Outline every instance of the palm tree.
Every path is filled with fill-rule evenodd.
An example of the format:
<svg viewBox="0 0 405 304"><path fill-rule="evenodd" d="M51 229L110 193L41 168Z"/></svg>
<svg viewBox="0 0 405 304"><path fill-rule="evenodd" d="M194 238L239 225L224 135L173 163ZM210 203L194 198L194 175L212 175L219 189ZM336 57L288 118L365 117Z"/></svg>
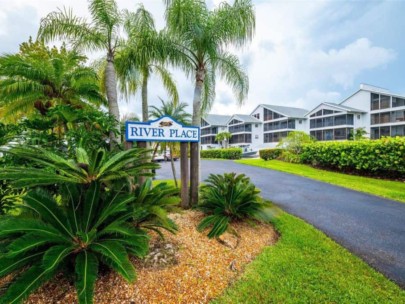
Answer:
<svg viewBox="0 0 405 304"><path fill-rule="evenodd" d="M231 139L232 135L232 133L228 132L221 132L217 134L215 138L216 141L223 142L221 143L224 148L227 148L228 146L229 140Z"/></svg>
<svg viewBox="0 0 405 304"><path fill-rule="evenodd" d="M177 121L183 124L189 124L190 122L191 115L185 111L187 104L185 103L181 103L177 104L173 101L167 102L164 101L160 98L162 105L160 108L151 105L150 116L154 118L158 118L166 115L171 117ZM175 143L170 142L166 144L169 146L171 164L174 181L177 188L178 186L176 176L176 174L173 157L174 147ZM158 144L155 148L155 152L157 150Z"/></svg>
<svg viewBox="0 0 405 304"><path fill-rule="evenodd" d="M83 65L87 58L75 51L67 50L64 45L59 50L55 47L50 49L40 42L34 42L30 41L22 44L19 53L5 55L0 58L0 99L0 105L4 117L17 117L30 115L36 108L43 117L50 108L59 105L70 105L75 107L84 108L94 105L98 106L106 102L98 85L98 78L96 72L92 69Z"/></svg>
<svg viewBox="0 0 405 304"><path fill-rule="evenodd" d="M189 75L195 79L195 87L194 92L192 125L200 126L202 113L210 108L215 97L215 81L217 72L232 87L237 99L238 103L242 103L248 94L248 77L242 70L238 58L224 49L228 46L233 45L237 47L243 46L246 42L252 39L255 27L255 18L253 6L251 0L235 0L233 5L224 2L217 9L210 11L204 1L197 0L166 0L166 19L169 31L172 35L172 40L176 47L173 51L168 53L170 59L184 70ZM190 168L191 186L191 204L196 205L198 198L199 168L199 144L191 144L191 164Z"/></svg>
<svg viewBox="0 0 405 304"><path fill-rule="evenodd" d="M166 43L163 34L156 31L153 16L140 4L136 13L125 11L125 20L124 27L129 37L127 43L117 53L116 63L120 86L121 91L127 96L134 93L141 87L142 107L142 121L149 121L148 108L148 82L152 74L158 75L170 97L176 105L179 99L176 85L169 72L164 65L166 57L164 50L164 43Z"/></svg>
<svg viewBox="0 0 405 304"><path fill-rule="evenodd" d="M117 128L119 131L119 110L117 96L117 83L114 62L116 50L122 45L123 40L120 36L120 32L123 21L122 13L119 9L115 0L91 0L88 7L92 18L91 22L73 15L72 10L61 10L52 12L42 19L38 33L38 37L44 41L48 41L56 39L65 40L69 40L73 46L81 49L93 51L102 51L106 52L105 80L106 93L109 107L109 113L117 120ZM116 137L112 131L110 135L112 142L120 142L120 136Z"/></svg>

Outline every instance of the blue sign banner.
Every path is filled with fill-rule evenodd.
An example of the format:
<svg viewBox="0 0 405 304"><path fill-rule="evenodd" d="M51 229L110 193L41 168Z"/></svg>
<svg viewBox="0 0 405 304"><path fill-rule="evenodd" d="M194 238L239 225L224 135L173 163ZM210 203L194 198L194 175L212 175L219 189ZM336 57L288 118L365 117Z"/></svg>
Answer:
<svg viewBox="0 0 405 304"><path fill-rule="evenodd" d="M126 141L145 141L168 142L199 142L200 138L200 128L192 126L185 126L175 120L169 116L163 116L158 119L146 122L134 122L126 121Z"/></svg>

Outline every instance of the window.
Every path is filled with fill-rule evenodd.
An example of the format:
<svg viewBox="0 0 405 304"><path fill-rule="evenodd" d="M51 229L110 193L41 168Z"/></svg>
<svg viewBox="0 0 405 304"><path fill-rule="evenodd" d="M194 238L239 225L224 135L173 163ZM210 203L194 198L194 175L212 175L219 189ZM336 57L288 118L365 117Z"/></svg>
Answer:
<svg viewBox="0 0 405 304"><path fill-rule="evenodd" d="M345 125L346 123L346 115L338 115L340 116L335 116L334 124L335 126L340 125Z"/></svg>
<svg viewBox="0 0 405 304"><path fill-rule="evenodd" d="M354 115L352 114L347 114L347 119L346 124L349 125L353 125L354 123Z"/></svg>
<svg viewBox="0 0 405 304"><path fill-rule="evenodd" d="M302 120L299 120L299 124L302 124Z"/></svg>
<svg viewBox="0 0 405 304"><path fill-rule="evenodd" d="M337 140L343 140L347 139L347 135L346 128L341 128L339 129L335 129L334 132L334 139Z"/></svg>
<svg viewBox="0 0 405 304"><path fill-rule="evenodd" d="M392 122L398 122L405 121L405 111L394 111L396 112L392 112L391 116L392 118Z"/></svg>
<svg viewBox="0 0 405 304"><path fill-rule="evenodd" d="M373 127L375 128L371 128L371 133L370 135L371 139L378 139L380 138L379 127Z"/></svg>
<svg viewBox="0 0 405 304"><path fill-rule="evenodd" d="M400 125L402 126L392 126L391 129L391 136L395 137L396 136L405 136L405 125Z"/></svg>
<svg viewBox="0 0 405 304"><path fill-rule="evenodd" d="M378 113L376 114L371 114L371 124L379 124L380 118L379 120L379 115Z"/></svg>
<svg viewBox="0 0 405 304"><path fill-rule="evenodd" d="M380 109L379 104L379 95L377 94L371 93L371 110L376 110Z"/></svg>
<svg viewBox="0 0 405 304"><path fill-rule="evenodd" d="M259 139L259 135L255 135L255 139Z"/></svg>
<svg viewBox="0 0 405 304"><path fill-rule="evenodd" d="M238 120L234 119L228 124L231 125L242 123L243 122Z"/></svg>
<svg viewBox="0 0 405 304"><path fill-rule="evenodd" d="M390 127L388 126L386 127L381 127L380 130L380 135L381 137L386 136L390 136Z"/></svg>
<svg viewBox="0 0 405 304"><path fill-rule="evenodd" d="M316 116L322 116L322 110L320 110L316 112Z"/></svg>
<svg viewBox="0 0 405 304"><path fill-rule="evenodd" d="M295 129L295 120L288 120L288 129Z"/></svg>
<svg viewBox="0 0 405 304"><path fill-rule="evenodd" d="M255 128L258 128L258 124L255 124Z"/></svg>
<svg viewBox="0 0 405 304"><path fill-rule="evenodd" d="M258 114L254 114L253 117L257 118L255 119L260 119L260 113L256 113Z"/></svg>
<svg viewBox="0 0 405 304"><path fill-rule="evenodd" d="M323 115L326 115L333 114L333 110L329 110L325 109L323 111Z"/></svg>
<svg viewBox="0 0 405 304"><path fill-rule="evenodd" d="M286 129L288 124L287 125L287 120L283 121L282 121L280 125L281 130L282 129Z"/></svg>
<svg viewBox="0 0 405 304"><path fill-rule="evenodd" d="M264 121L272 120L273 118L272 114L274 113L269 110L265 108L264 111Z"/></svg>
<svg viewBox="0 0 405 304"><path fill-rule="evenodd" d="M390 96L382 95L380 95L380 109L383 109L390 108Z"/></svg>
<svg viewBox="0 0 405 304"><path fill-rule="evenodd" d="M327 126L333 126L334 124L334 117L328 117L324 118L324 124L325 128Z"/></svg>
<svg viewBox="0 0 405 304"><path fill-rule="evenodd" d="M209 125L203 118L201 121L201 125L202 127L209 126Z"/></svg>
<svg viewBox="0 0 405 304"><path fill-rule="evenodd" d="M392 102L392 107L398 107L405 106L405 99L393 97Z"/></svg>
<svg viewBox="0 0 405 304"><path fill-rule="evenodd" d="M333 134L334 133L333 130L325 130L323 136L324 140L332 140L334 139Z"/></svg>
<svg viewBox="0 0 405 304"><path fill-rule="evenodd" d="M380 123L389 123L390 121L390 112L383 112L385 113L380 113Z"/></svg>

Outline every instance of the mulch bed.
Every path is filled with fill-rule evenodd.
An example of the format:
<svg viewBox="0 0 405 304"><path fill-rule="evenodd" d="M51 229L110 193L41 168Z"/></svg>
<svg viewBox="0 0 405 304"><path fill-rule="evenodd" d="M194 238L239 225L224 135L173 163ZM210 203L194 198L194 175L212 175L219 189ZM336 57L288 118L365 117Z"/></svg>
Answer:
<svg viewBox="0 0 405 304"><path fill-rule="evenodd" d="M155 236L153 237L150 254L143 260L133 260L137 271L137 281L131 285L114 272L108 272L101 276L96 285L94 303L125 303L205 303L221 294L243 271L245 265L253 260L262 250L266 246L274 244L277 239L277 234L271 225L259 224L254 226L244 223L240 223L233 226L241 237L237 248L233 235L224 235L222 244L216 240L208 239L205 234L197 232L195 227L202 218L202 214L196 211L187 211L180 214L173 214L172 217L179 226L179 232L175 235L165 232L165 239L161 240ZM76 293L73 285L60 276L44 286L35 293L30 296L26 303L77 303Z"/></svg>

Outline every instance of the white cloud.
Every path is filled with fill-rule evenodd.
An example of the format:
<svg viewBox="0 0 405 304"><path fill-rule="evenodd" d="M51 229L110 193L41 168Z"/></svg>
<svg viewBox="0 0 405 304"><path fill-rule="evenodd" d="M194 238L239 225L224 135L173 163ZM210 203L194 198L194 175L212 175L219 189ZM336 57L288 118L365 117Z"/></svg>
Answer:
<svg viewBox="0 0 405 304"><path fill-rule="evenodd" d="M238 107L235 101L230 103L231 89L222 82L218 81L217 98L211 112L220 114L249 113L257 104L264 103L312 108L320 101L338 101L345 96L344 92L361 82L363 73L378 73L379 69L386 67L396 59L396 52L382 45L376 45L366 33L373 31L373 26L377 26L375 19L382 5L391 5L387 2L366 4L362 3L346 3L330 1L262 1L256 0L257 27L255 37L250 46L241 51L237 51L248 72L250 80L250 91L248 100L244 106ZM1 11L0 16L0 53L18 48L18 44L27 39L32 33L36 33L40 18L59 7L72 7L75 13L82 16L88 16L86 0L0 0ZM185 78L181 71L172 71L178 85L181 101L191 104L193 95L193 81ZM159 29L164 26L164 6L162 0L143 1L146 8L152 11ZM166 95L158 79L152 78L149 87L150 104L158 104L158 95L165 99ZM140 97L136 96L130 103L120 102L121 113L135 112L140 114ZM118 0L119 7L134 10L140 1L128 0ZM210 5L217 6L221 0L210 0ZM390 24L385 24L379 19L378 25L389 28Z"/></svg>

